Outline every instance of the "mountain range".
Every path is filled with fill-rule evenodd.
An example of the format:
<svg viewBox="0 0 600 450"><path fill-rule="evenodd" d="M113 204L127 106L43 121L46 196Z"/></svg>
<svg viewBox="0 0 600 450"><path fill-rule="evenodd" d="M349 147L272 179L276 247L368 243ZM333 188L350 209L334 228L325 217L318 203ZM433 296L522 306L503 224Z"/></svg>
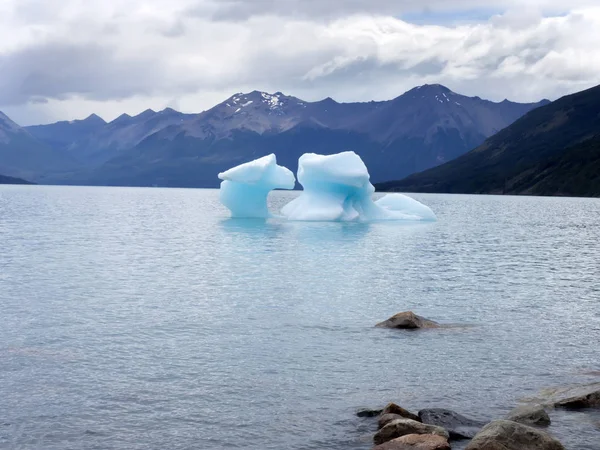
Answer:
<svg viewBox="0 0 600 450"><path fill-rule="evenodd" d="M581 92L558 99L550 104L531 111L513 124L491 137L476 149L446 164L408 177L402 180L383 183L377 186L379 190L411 192L513 194L577 196L600 196L600 85Z"/></svg>
<svg viewBox="0 0 600 450"><path fill-rule="evenodd" d="M546 100L538 103L491 102L480 98L460 95L441 85L425 85L413 89L390 101L358 103L339 103L330 98L315 102L308 102L279 92L272 94L257 91L236 94L212 108L199 114L185 114L169 108L158 112L148 110L135 116L123 115L108 123L96 115L80 120L21 128L4 115L0 115L0 174L22 177L38 183L144 186L218 187L217 173L240 163L275 152L279 163L295 171L299 155L308 152L329 154L352 149L361 156L369 169L374 182L397 179L450 161L474 148L530 111L550 102Z"/></svg>

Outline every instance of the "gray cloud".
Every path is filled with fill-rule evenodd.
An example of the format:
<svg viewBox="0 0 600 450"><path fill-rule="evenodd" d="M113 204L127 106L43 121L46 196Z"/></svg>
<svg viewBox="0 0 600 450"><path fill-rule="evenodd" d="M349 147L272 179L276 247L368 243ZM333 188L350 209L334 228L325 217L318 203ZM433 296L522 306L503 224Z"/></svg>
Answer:
<svg viewBox="0 0 600 450"><path fill-rule="evenodd" d="M526 101L550 98L600 83L600 7L549 17L522 8L475 23L464 23L439 26L410 24L393 16L398 12L421 8L468 8L478 3L473 0L432 1L352 0L337 3L313 0L202 0L112 0L84 3L77 0L48 0L37 11L32 0L5 0L0 6L0 109L13 111L23 117L81 117L93 112L104 112L107 117L175 103L187 111L201 111L234 92L256 89L285 92L312 100L330 96L344 102L391 98L421 83L442 83L462 93L500 100L506 97ZM529 4L551 10L565 4L557 0L532 0ZM488 5L508 7L516 5L516 0L495 0ZM596 3L572 0L573 6Z"/></svg>
<svg viewBox="0 0 600 450"><path fill-rule="evenodd" d="M40 102L44 99L55 99L62 100L71 95L81 95L94 100L121 99L140 94L150 95L158 90L164 84L165 76L156 60L143 57L120 59L113 48L96 44L74 44L54 42L26 48L20 51L0 56L0 66L2 74L0 78L0 103L5 105L31 101Z"/></svg>

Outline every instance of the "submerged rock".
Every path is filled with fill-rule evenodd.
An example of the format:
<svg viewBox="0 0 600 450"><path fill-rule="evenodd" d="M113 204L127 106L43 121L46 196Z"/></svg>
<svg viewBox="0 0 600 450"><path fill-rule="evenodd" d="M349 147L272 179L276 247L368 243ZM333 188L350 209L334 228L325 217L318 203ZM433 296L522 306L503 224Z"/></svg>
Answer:
<svg viewBox="0 0 600 450"><path fill-rule="evenodd" d="M409 419L397 419L387 424L375 434L374 439L375 444L379 445L402 436L413 434L428 434L441 436L448 440L449 434L444 428L432 425L425 424Z"/></svg>
<svg viewBox="0 0 600 450"><path fill-rule="evenodd" d="M559 408L580 409L595 407L600 407L600 382L596 382L591 384L572 386L573 387L560 388L552 390L546 404Z"/></svg>
<svg viewBox="0 0 600 450"><path fill-rule="evenodd" d="M410 311L406 312L402 312L395 315L383 322L377 324L376 327L383 328L410 329L433 328L439 328L440 324L417 315Z"/></svg>
<svg viewBox="0 0 600 450"><path fill-rule="evenodd" d="M516 422L505 420L497 420L485 426L473 439L466 448L466 450L565 450L562 444L552 436L536 428L530 427Z"/></svg>
<svg viewBox="0 0 600 450"><path fill-rule="evenodd" d="M421 421L419 417L415 414L414 414L394 403L390 403L382 410L382 415L391 414L399 415L403 418L405 418L417 421Z"/></svg>
<svg viewBox="0 0 600 450"><path fill-rule="evenodd" d="M403 436L374 447L373 450L450 450L451 448L446 438L435 435L423 435L411 434L409 435Z"/></svg>
<svg viewBox="0 0 600 450"><path fill-rule="evenodd" d="M367 408L359 410L355 414L359 417L376 417L382 414L383 409L372 409Z"/></svg>
<svg viewBox="0 0 600 450"><path fill-rule="evenodd" d="M550 426L551 421L549 416L542 405L525 405L517 408L512 411L506 416L506 420L510 420L516 422L526 425L545 426Z"/></svg>
<svg viewBox="0 0 600 450"><path fill-rule="evenodd" d="M442 427L448 430L451 439L472 439L481 429L486 423L468 418L450 410L442 409L426 409L419 411L419 417L423 423Z"/></svg>

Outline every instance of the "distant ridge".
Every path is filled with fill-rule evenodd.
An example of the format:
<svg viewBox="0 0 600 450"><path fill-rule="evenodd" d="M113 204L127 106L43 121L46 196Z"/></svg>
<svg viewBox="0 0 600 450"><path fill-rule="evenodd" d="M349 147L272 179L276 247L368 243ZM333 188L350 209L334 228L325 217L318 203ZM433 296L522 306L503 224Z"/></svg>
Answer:
<svg viewBox="0 0 600 450"><path fill-rule="evenodd" d="M42 125L25 127L25 130L38 140L56 150L63 152L70 153L71 149L75 142L84 139L89 135L97 132L108 124L102 118L95 114L92 114L83 120L63 121L55 123L50 126Z"/></svg>
<svg viewBox="0 0 600 450"><path fill-rule="evenodd" d="M377 189L387 191L461 193L516 194L575 196L600 196L600 85L588 90L564 97L529 113L513 124L487 140L481 146L459 158L440 166L408 177L402 180L378 184Z"/></svg>
<svg viewBox="0 0 600 450"><path fill-rule="evenodd" d="M7 176L18 178L31 179L40 178L50 172L73 169L76 164L66 152L36 138L28 131L14 122L0 111L0 172Z"/></svg>
<svg viewBox="0 0 600 450"><path fill-rule="evenodd" d="M49 149L47 153L66 156L70 162L23 172L16 172L14 167L6 174L20 176L45 183L143 186L218 187L217 173L237 164L274 152L281 163L295 171L299 156L310 151L328 154L351 150L360 155L368 166L374 182L395 179L447 162L478 146L487 138L513 122L529 111L548 102L523 104L506 101L496 102L460 95L441 85L423 85L415 88L391 100L356 103L339 103L329 97L320 101L310 102L279 92L271 93L256 91L235 94L200 114L184 114L169 108L158 112L148 109L134 116L123 114L108 124L95 114L83 120L27 127L23 130L40 146ZM9 158L11 147L7 145L5 158ZM3 157L0 152L0 172Z"/></svg>

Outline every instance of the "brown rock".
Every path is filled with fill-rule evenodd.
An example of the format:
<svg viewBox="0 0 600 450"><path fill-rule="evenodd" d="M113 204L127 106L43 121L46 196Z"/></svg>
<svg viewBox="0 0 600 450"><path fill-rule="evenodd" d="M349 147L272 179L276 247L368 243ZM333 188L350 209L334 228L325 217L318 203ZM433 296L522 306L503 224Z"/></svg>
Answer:
<svg viewBox="0 0 600 450"><path fill-rule="evenodd" d="M418 415L414 414L394 403L389 403L383 410L381 414L384 415L389 414L393 414L398 415L402 417L420 422L421 421Z"/></svg>
<svg viewBox="0 0 600 450"><path fill-rule="evenodd" d="M516 422L505 420L497 420L484 427L473 439L466 448L466 450L565 450L562 444L557 440L548 434L536 428L530 427Z"/></svg>
<svg viewBox="0 0 600 450"><path fill-rule="evenodd" d="M397 419L387 424L374 435L374 440L375 444L379 445L402 436L413 434L426 434L442 436L447 440L449 436L448 432L443 428L438 426L428 425L409 419Z"/></svg>
<svg viewBox="0 0 600 450"><path fill-rule="evenodd" d="M438 323L424 318L409 311L396 314L387 320L376 325L376 327L385 328L408 329L437 328L441 327Z"/></svg>
<svg viewBox="0 0 600 450"><path fill-rule="evenodd" d="M377 446L372 449L375 450L450 450L451 448L447 440L441 436L431 435L422 435L412 434L397 438Z"/></svg>

